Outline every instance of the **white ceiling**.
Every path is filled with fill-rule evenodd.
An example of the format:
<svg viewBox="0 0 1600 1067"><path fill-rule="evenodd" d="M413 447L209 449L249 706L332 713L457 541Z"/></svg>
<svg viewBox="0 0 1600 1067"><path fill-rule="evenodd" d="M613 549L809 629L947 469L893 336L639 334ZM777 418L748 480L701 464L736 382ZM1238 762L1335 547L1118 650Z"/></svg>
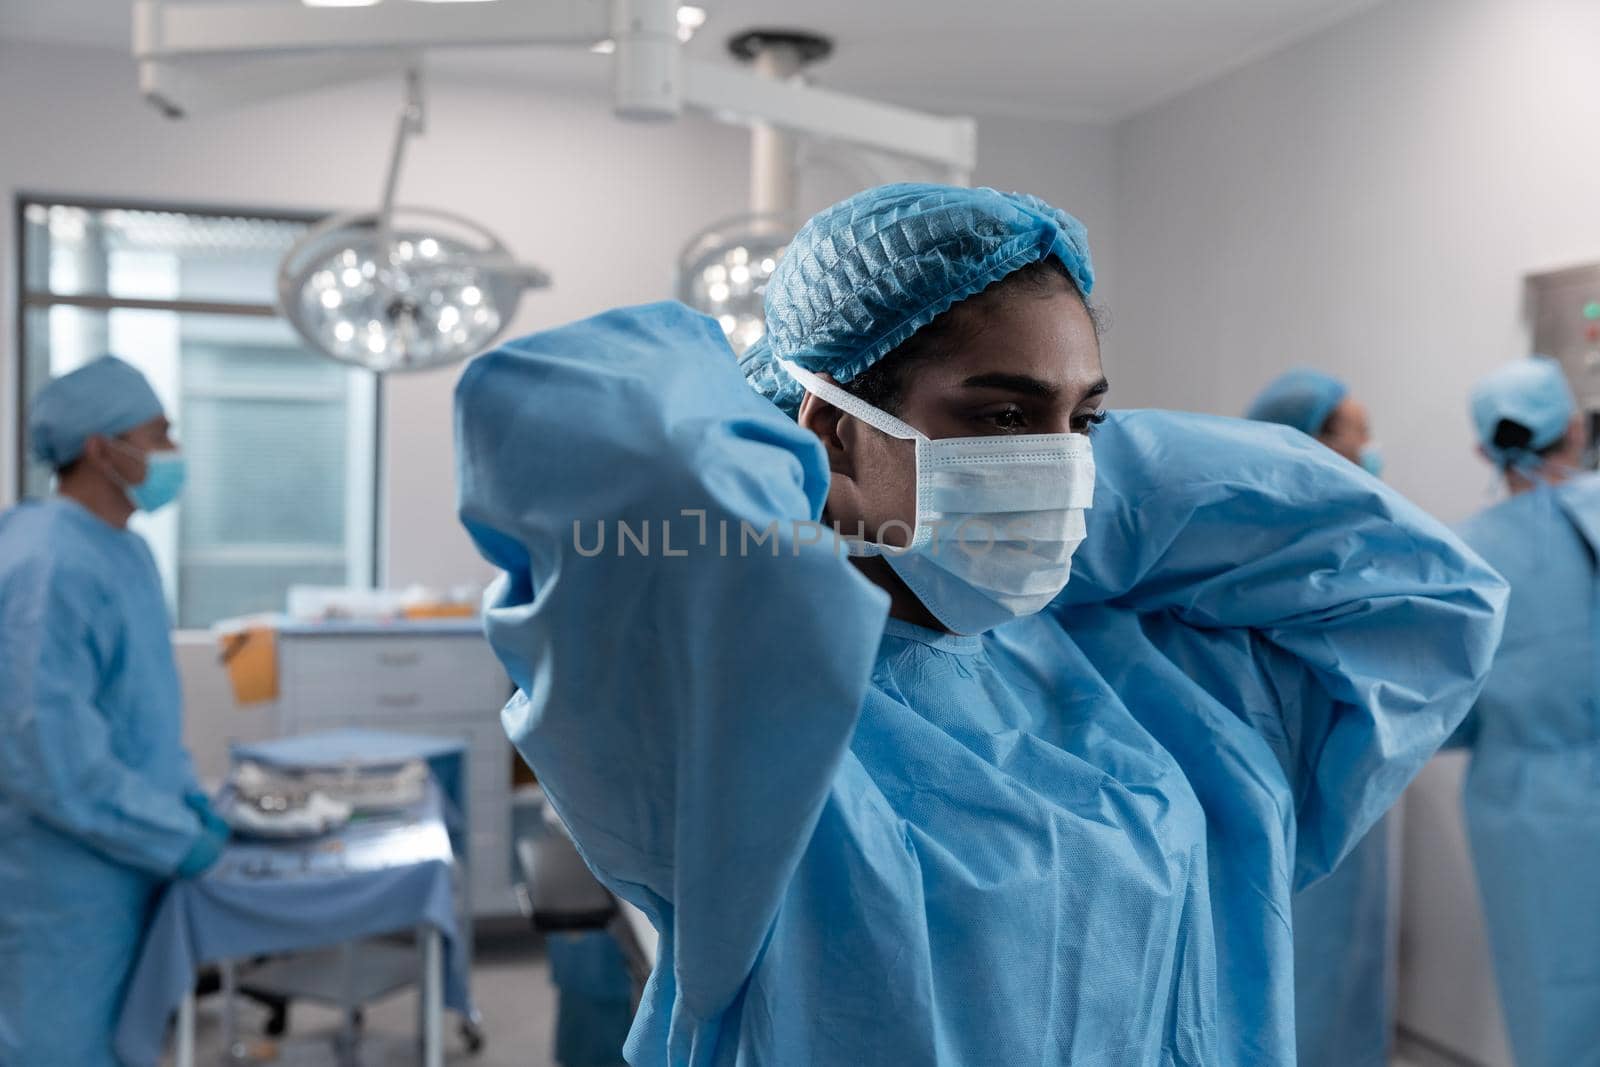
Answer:
<svg viewBox="0 0 1600 1067"><path fill-rule="evenodd" d="M698 0L711 17L690 48L702 58L721 57L728 37L751 27L792 27L827 35L836 42L835 56L814 70L819 84L946 112L1111 122L1139 112L1374 5L1380 0L804 0ZM130 35L130 0L0 0L0 37L125 49ZM443 59L442 68L502 78L520 76L537 83L601 83L595 64L542 53L535 63L525 54L462 62Z"/></svg>

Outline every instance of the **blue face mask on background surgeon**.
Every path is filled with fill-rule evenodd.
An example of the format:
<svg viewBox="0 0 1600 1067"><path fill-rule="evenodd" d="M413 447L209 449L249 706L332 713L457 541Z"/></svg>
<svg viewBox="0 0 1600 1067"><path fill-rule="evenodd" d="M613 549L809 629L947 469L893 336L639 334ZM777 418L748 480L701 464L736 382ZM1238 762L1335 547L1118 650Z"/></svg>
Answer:
<svg viewBox="0 0 1600 1067"><path fill-rule="evenodd" d="M1384 457L1381 447L1375 444L1369 444L1360 451L1359 464L1367 473L1377 478L1381 478L1384 470Z"/></svg>
<svg viewBox="0 0 1600 1067"><path fill-rule="evenodd" d="M780 365L815 396L892 437L916 442L916 520L909 545L902 549L867 540L846 540L852 555L880 555L935 617L955 634L980 634L1012 619L1038 613L1064 589L1070 577L1072 556L1085 536L1084 510L1092 506L1095 472L1090 441L1082 434L1016 435L931 439L901 420L866 403L825 379L784 360Z"/></svg>
<svg viewBox="0 0 1600 1067"><path fill-rule="evenodd" d="M122 488L135 507L146 512L155 512L175 500L180 494L186 481L186 462L182 454L175 450L142 451L135 446L114 438L110 441L124 453L138 457L144 462L146 470L144 480L137 484L122 484Z"/></svg>

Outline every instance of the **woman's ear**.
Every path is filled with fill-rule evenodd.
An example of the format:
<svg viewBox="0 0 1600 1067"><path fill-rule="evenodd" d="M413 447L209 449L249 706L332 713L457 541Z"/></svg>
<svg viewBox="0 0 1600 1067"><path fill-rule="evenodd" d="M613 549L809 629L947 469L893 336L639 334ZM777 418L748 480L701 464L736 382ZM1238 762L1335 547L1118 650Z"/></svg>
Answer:
<svg viewBox="0 0 1600 1067"><path fill-rule="evenodd" d="M809 430L819 438L828 456L830 471L835 477L850 478L854 477L854 460L839 433L839 425L845 413L810 393L805 393L796 419L800 426Z"/></svg>

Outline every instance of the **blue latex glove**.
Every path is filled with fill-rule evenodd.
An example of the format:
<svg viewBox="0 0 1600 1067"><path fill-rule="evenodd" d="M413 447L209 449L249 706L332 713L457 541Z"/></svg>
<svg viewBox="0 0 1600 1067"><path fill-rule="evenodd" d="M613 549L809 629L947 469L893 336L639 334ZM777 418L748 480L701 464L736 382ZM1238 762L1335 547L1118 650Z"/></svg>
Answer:
<svg viewBox="0 0 1600 1067"><path fill-rule="evenodd" d="M225 840L231 836L231 826L216 813L207 794L198 790L185 795L184 802L201 820L206 831L219 835Z"/></svg>
<svg viewBox="0 0 1600 1067"><path fill-rule="evenodd" d="M198 877L213 865L220 857L228 838L226 832L218 832L207 826L180 863L175 873L176 878L182 880Z"/></svg>

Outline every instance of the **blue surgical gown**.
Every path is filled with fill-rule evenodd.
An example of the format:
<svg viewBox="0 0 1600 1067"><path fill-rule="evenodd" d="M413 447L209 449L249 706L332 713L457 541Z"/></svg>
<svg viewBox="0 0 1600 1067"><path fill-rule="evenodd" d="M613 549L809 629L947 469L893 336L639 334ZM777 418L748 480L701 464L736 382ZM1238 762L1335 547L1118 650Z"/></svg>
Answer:
<svg viewBox="0 0 1600 1067"><path fill-rule="evenodd" d="M1382 818L1328 876L1293 896L1296 1013L1298 1067L1387 1067L1391 1043L1395 936L1391 891L1389 816Z"/></svg>
<svg viewBox="0 0 1600 1067"><path fill-rule="evenodd" d="M1600 582L1595 565L1600 546L1600 477L1590 475L1556 487L1541 486L1490 508L1464 523L1461 536L1504 574L1512 586L1504 639L1484 691L1460 734L1473 750L1464 790L1465 815L1508 1034L1519 1067L1595 1067L1600 1064L1600 676L1600 642Z"/></svg>
<svg viewBox="0 0 1600 1067"><path fill-rule="evenodd" d="M457 389L461 517L487 557L506 571L487 599L489 637L521 689L502 717L597 876L653 920L660 954L625 1051L632 1065L1002 1064L1285 1065L1295 1062L1290 890L1329 871L1466 714L1498 638L1502 583L1442 528L1308 439L1232 420L1153 413L1116 415L1094 438L1099 477L1089 534L1065 594L1045 612L978 637L944 635L886 617L887 597L802 521L821 514L829 473L818 441L744 386L715 324L672 304L624 310L510 343L470 366Z"/></svg>
<svg viewBox="0 0 1600 1067"><path fill-rule="evenodd" d="M202 835L200 820L182 799L194 786L193 768L181 744L180 693L158 572L147 547L136 534L109 526L69 499L21 504L0 516L0 1064L34 1067L99 1067L118 1063L110 1047L125 980L132 968L154 894Z"/></svg>

